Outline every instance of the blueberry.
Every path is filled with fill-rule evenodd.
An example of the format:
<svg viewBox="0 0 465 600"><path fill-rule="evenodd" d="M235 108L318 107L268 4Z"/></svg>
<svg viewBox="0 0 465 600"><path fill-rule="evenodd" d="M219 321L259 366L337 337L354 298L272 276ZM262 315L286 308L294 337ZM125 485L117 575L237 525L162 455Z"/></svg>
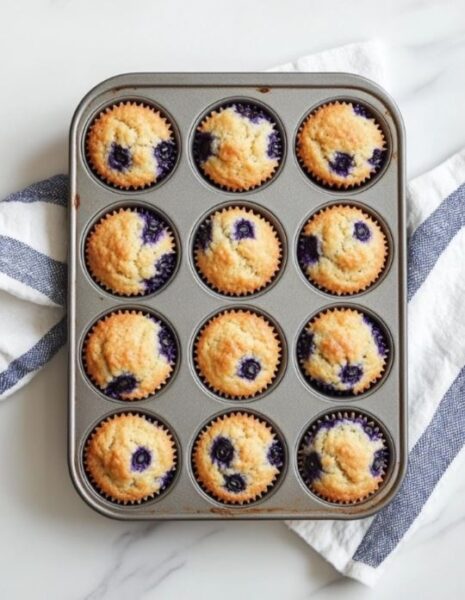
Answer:
<svg viewBox="0 0 465 600"><path fill-rule="evenodd" d="M209 246L212 240L212 225L211 220L207 220L200 224L197 230L195 238L195 247L199 249L206 250Z"/></svg>
<svg viewBox="0 0 465 600"><path fill-rule="evenodd" d="M142 472L147 469L150 465L152 460L152 456L150 451L146 448L141 446L136 449L131 458L131 470L134 471Z"/></svg>
<svg viewBox="0 0 465 600"><path fill-rule="evenodd" d="M358 103L354 104L353 103L353 107L354 113L365 118L371 118L371 116L367 108L364 106Z"/></svg>
<svg viewBox="0 0 465 600"><path fill-rule="evenodd" d="M284 450L282 444L276 440L270 446L267 454L267 458L270 464L278 468L282 468L284 464Z"/></svg>
<svg viewBox="0 0 465 600"><path fill-rule="evenodd" d="M320 245L319 241L317 237L313 235L301 235L299 239L297 252L298 256L299 263L303 269L304 268L319 261L320 255Z"/></svg>
<svg viewBox="0 0 465 600"><path fill-rule="evenodd" d="M240 493L246 489L246 483L244 477L237 473L230 475L224 475L224 487L229 491L233 493Z"/></svg>
<svg viewBox="0 0 465 600"><path fill-rule="evenodd" d="M132 392L136 388L137 384L137 380L134 375L130 374L122 374L112 379L105 389L105 394L115 399L120 399L124 394Z"/></svg>
<svg viewBox="0 0 465 600"><path fill-rule="evenodd" d="M377 450L374 455L373 461L371 467L371 471L374 476L378 476L384 469L386 465L387 461L387 454L386 449L382 448L384 449Z"/></svg>
<svg viewBox="0 0 465 600"><path fill-rule="evenodd" d="M370 229L364 221L358 221L354 223L353 237L362 242L367 242L371 237L371 233Z"/></svg>
<svg viewBox="0 0 465 600"><path fill-rule="evenodd" d="M167 360L171 365L175 362L177 355L177 348L176 344L175 339L171 330L166 325L162 325L158 333L159 351Z"/></svg>
<svg viewBox="0 0 465 600"><path fill-rule="evenodd" d="M210 454L212 462L216 462L222 466L229 467L233 459L234 455L234 449L232 444L229 439L219 436L214 439L214 440L210 450Z"/></svg>
<svg viewBox="0 0 465 600"><path fill-rule="evenodd" d="M342 383L350 385L351 387L357 383L361 378L363 374L363 368L358 365L354 365L346 364L340 371L339 375Z"/></svg>
<svg viewBox="0 0 465 600"><path fill-rule="evenodd" d="M256 359L252 358L246 358L241 361L238 371L238 375L243 378L251 381L255 380L261 370L261 365Z"/></svg>
<svg viewBox="0 0 465 600"><path fill-rule="evenodd" d="M154 214L148 211L145 211L140 213L140 214L144 221L144 227L142 233L142 239L145 244L154 244L161 238L163 234L166 230L166 225L164 221Z"/></svg>
<svg viewBox="0 0 465 600"><path fill-rule="evenodd" d="M312 450L309 454L304 455L301 468L303 476L306 482L310 483L319 478L323 470L323 469L320 457L318 453Z"/></svg>
<svg viewBox="0 0 465 600"><path fill-rule="evenodd" d="M270 159L279 159L281 155L282 146L280 134L276 131L274 131L269 134L268 139L267 154Z"/></svg>
<svg viewBox="0 0 465 600"><path fill-rule="evenodd" d="M371 157L368 161L374 168L374 170L379 170L382 166L384 162L386 153L386 151L381 149L375 149Z"/></svg>
<svg viewBox="0 0 465 600"><path fill-rule="evenodd" d="M152 293L160 289L169 279L173 274L176 264L176 256L174 252L163 255L155 264L155 274L153 277L143 280L145 287L146 294Z"/></svg>
<svg viewBox="0 0 465 600"><path fill-rule="evenodd" d="M364 315L363 320L371 329L373 337L379 353L383 357L387 356L389 347L387 340L380 326L376 324L373 320L366 315Z"/></svg>
<svg viewBox="0 0 465 600"><path fill-rule="evenodd" d="M167 472L163 477L161 483L161 489L163 490L169 487L174 479L176 472L177 471L173 468L168 471Z"/></svg>
<svg viewBox="0 0 465 600"><path fill-rule="evenodd" d="M247 118L253 123L257 123L261 120L272 121L271 117L261 108L255 105L249 104L238 103L234 105L235 111L239 114Z"/></svg>
<svg viewBox="0 0 465 600"><path fill-rule="evenodd" d="M193 149L194 156L197 162L201 164L208 160L213 154L213 145L214 137L211 133L207 132L203 132L197 131L194 138Z"/></svg>
<svg viewBox="0 0 465 600"><path fill-rule="evenodd" d="M250 220L246 219L240 219L235 222L234 227L234 233L233 233L235 240L248 239L250 238L253 239L255 238L255 229L254 225Z"/></svg>
<svg viewBox="0 0 465 600"><path fill-rule="evenodd" d="M328 161L331 169L338 175L343 177L347 177L352 170L354 166L354 157L346 153L342 152L335 152L334 156L332 161Z"/></svg>
<svg viewBox="0 0 465 600"><path fill-rule="evenodd" d="M154 147L154 155L157 161L157 174L159 180L165 177L171 172L175 165L177 156L177 147L174 141L175 140L161 141L157 146Z"/></svg>
<svg viewBox="0 0 465 600"><path fill-rule="evenodd" d="M130 150L116 143L112 143L110 151L108 157L108 164L112 169L120 172L124 170L128 169L131 163L131 157Z"/></svg>
<svg viewBox="0 0 465 600"><path fill-rule="evenodd" d="M308 359L314 351L315 347L314 341L314 337L312 333L305 329L301 333L298 340L297 345L297 355L300 361L304 361Z"/></svg>

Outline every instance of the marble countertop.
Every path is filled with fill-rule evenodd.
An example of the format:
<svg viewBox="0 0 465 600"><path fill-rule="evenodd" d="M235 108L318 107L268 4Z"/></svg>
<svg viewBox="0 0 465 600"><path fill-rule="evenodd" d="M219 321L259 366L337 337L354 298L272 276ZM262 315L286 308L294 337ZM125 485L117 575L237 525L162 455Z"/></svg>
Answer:
<svg viewBox="0 0 465 600"><path fill-rule="evenodd" d="M123 1L25 0L3 6L0 45L1 100L0 196L67 168L67 134L72 112L84 93L99 81L117 73L132 71L228 71L262 70L302 55L344 43L379 37L388 44L392 92L404 114L408 140L408 175L412 177L429 169L465 145L465 3L461 0L397 0L387 3L302 0L219 3L211 0L157 2L153 0ZM281 523L195 523L131 524L111 521L91 511L75 493L68 475L66 457L66 355L62 350L34 381L0 405L0 565L0 597L5 598L65 599L176 598L236 600L240 598L303 600L422 598L463 598L465 590L461 572L465 547L465 506L458 482L447 507L432 524L419 532L398 552L374 591L343 578Z"/></svg>

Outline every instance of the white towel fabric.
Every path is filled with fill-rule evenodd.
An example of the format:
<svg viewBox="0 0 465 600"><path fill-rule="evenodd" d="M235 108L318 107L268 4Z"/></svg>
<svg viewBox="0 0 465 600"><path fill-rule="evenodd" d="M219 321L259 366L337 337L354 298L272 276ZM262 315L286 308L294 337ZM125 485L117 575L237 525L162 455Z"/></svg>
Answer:
<svg viewBox="0 0 465 600"><path fill-rule="evenodd" d="M452 478L462 476L465 460L465 346L462 342L465 332L465 262L463 258L465 247L465 150L429 173L414 180L408 187L409 261L408 272L409 322L409 468L400 492L389 506L372 518L352 522L322 521L288 522L289 526L342 573L370 585L374 584L394 550L420 525L434 518L450 492ZM65 341L66 327L64 312L66 269L66 228L67 176L60 175L30 187L0 202L0 321L3 327L0 342L0 398L4 398L23 385L43 366ZM336 71L357 73L373 79L387 88L384 49L378 42L367 42L330 50L272 69L276 71Z"/></svg>

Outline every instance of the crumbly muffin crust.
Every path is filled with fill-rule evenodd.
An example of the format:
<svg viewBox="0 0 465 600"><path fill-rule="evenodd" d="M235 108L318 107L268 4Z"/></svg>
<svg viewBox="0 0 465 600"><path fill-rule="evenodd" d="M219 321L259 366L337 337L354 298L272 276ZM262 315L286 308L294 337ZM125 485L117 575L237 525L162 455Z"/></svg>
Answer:
<svg viewBox="0 0 465 600"><path fill-rule="evenodd" d="M103 494L113 501L125 503L134 503L149 499L159 494L169 486L174 478L176 467L176 449L172 436L164 426L139 414L119 414L106 420L98 426L91 435L85 447L84 456L85 469L93 485Z"/></svg>
<svg viewBox="0 0 465 600"><path fill-rule="evenodd" d="M317 181L330 187L349 188L364 183L382 168L386 157L386 144L383 132L367 108L361 105L348 102L334 102L320 106L308 116L299 129L296 147L298 157L305 170Z"/></svg>
<svg viewBox="0 0 465 600"><path fill-rule="evenodd" d="M216 499L229 504L243 504L259 499L267 492L276 480L284 464L284 448L270 425L253 415L246 413L230 413L220 417L208 425L200 434L195 442L192 459L195 476L204 490Z"/></svg>
<svg viewBox="0 0 465 600"><path fill-rule="evenodd" d="M313 318L300 334L297 346L297 353L300 366L305 377L312 384L331 395L356 395L367 390L383 375L389 350L388 342L384 333L375 321L360 311L348 308L337 308L321 312Z"/></svg>
<svg viewBox="0 0 465 600"><path fill-rule="evenodd" d="M378 279L385 266L388 249L385 235L378 223L361 209L353 206L334 205L327 208L312 216L305 225L299 238L298 253L299 263L304 273L310 281L322 289L338 295L358 293L364 290Z"/></svg>
<svg viewBox="0 0 465 600"><path fill-rule="evenodd" d="M122 208L106 215L95 225L87 237L85 250L87 266L92 277L98 284L115 294L130 296L149 294L159 290L173 275L176 264L176 246L171 228L156 212L145 209Z"/></svg>
<svg viewBox="0 0 465 600"><path fill-rule="evenodd" d="M174 335L168 325L152 316L138 311L122 311L111 313L97 322L88 334L84 342L83 355L84 368L92 382L104 393L110 397L122 400L137 400L145 398L160 389L170 379L177 357L177 348Z"/></svg>
<svg viewBox="0 0 465 600"><path fill-rule="evenodd" d="M389 455L385 440L378 428L364 417L354 415L340 414L319 421L304 437L299 450L299 470L304 481L311 491L329 501L339 503L355 503L363 500L377 491L383 481L387 467Z"/></svg>
<svg viewBox="0 0 465 600"><path fill-rule="evenodd" d="M170 123L160 112L147 105L135 102L121 102L102 111L89 127L86 140L86 156L92 168L98 176L106 182L119 188L136 189L152 185L164 178L174 169L178 151Z"/></svg>
<svg viewBox="0 0 465 600"><path fill-rule="evenodd" d="M194 352L196 365L199 375L206 385L220 395L231 398L250 398L264 391L275 379L281 359L281 345L276 329L265 317L246 310L227 310L212 318L202 329L196 339Z"/></svg>
<svg viewBox="0 0 465 600"><path fill-rule="evenodd" d="M215 184L232 191L246 191L261 185L271 177L278 167L282 154L282 137L271 115L263 109L250 103L235 103L211 112L198 127L194 139L194 159L203 174Z"/></svg>
<svg viewBox="0 0 465 600"><path fill-rule="evenodd" d="M194 254L196 267L204 280L214 289L222 293L239 296L255 292L265 287L273 278L279 269L281 258L281 244L275 229L270 222L250 209L238 207L232 207L215 212L200 225L196 233Z"/></svg>

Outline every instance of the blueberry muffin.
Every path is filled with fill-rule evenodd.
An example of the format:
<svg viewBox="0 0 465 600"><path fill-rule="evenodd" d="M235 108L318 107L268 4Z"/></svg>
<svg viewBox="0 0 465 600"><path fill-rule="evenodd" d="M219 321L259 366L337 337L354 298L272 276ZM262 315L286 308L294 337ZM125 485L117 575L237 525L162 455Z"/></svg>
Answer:
<svg viewBox="0 0 465 600"><path fill-rule="evenodd" d="M240 296L256 292L270 283L279 270L281 259L281 244L275 229L269 221L247 208L231 207L212 214L200 225L196 233L194 245L195 264L199 273L209 286L223 294Z"/></svg>
<svg viewBox="0 0 465 600"><path fill-rule="evenodd" d="M313 424L302 440L298 454L299 471L305 483L311 491L328 501L336 503L354 503L362 501L377 491L384 479L388 467L389 453L383 434L379 427L362 415L340 413L336 415L328 415Z"/></svg>
<svg viewBox="0 0 465 600"><path fill-rule="evenodd" d="M111 313L98 321L87 335L84 343L83 360L85 370L90 379L104 394L114 399L130 401L143 399L154 393L167 383L173 372L177 356L177 347L174 335L167 324L148 314L136 311L122 311Z"/></svg>
<svg viewBox="0 0 465 600"><path fill-rule="evenodd" d="M382 168L386 158L386 145L384 135L379 125L365 106L348 102L336 102L322 105L309 115L299 129L296 147L298 157L305 171L318 182L329 187L348 188L357 186L367 181Z"/></svg>
<svg viewBox="0 0 465 600"><path fill-rule="evenodd" d="M203 382L216 393L227 398L250 398L264 391L275 379L281 360L281 344L275 327L263 316L244 310L227 310L214 317L202 328L195 342L195 360L198 373Z"/></svg>
<svg viewBox="0 0 465 600"><path fill-rule="evenodd" d="M297 355L301 369L306 379L314 386L331 395L356 395L368 390L384 374L389 350L386 335L375 321L360 311L348 308L336 308L321 312L312 319L300 334L297 345Z"/></svg>
<svg viewBox="0 0 465 600"><path fill-rule="evenodd" d="M176 246L172 230L158 213L144 208L124 208L108 214L95 225L87 237L85 251L87 267L93 279L102 287L117 295L134 296L143 296L157 291L162 288L173 275L176 265Z"/></svg>
<svg viewBox="0 0 465 600"><path fill-rule="evenodd" d="M284 465L284 447L269 424L251 414L239 413L229 413L219 417L203 429L194 445L192 460L195 476L200 485L209 495L226 504L240 504L249 503L262 497L274 484Z"/></svg>
<svg viewBox="0 0 465 600"><path fill-rule="evenodd" d="M252 189L269 180L277 168L282 156L283 143L281 134L272 116L264 109L251 103L237 102L220 108L210 113L198 127L194 137L193 149L194 159L202 174L219 187L238 192Z"/></svg>
<svg viewBox="0 0 465 600"><path fill-rule="evenodd" d="M138 189L153 185L166 177L175 167L178 151L170 122L158 111L152 107L136 102L120 102L122 103L105 108L93 122L88 131L86 141L86 155L91 167L98 176L106 182L116 187L124 189Z"/></svg>
<svg viewBox="0 0 465 600"><path fill-rule="evenodd" d="M166 490L173 481L176 470L176 449L172 436L162 424L141 414L118 414L100 423L89 437L84 450L84 463L86 472L91 482L98 491L109 499L118 503L136 503L153 498Z"/></svg>
<svg viewBox="0 0 465 600"><path fill-rule="evenodd" d="M387 256L387 244L385 235L377 222L357 207L337 205L327 208L312 216L305 225L299 238L298 249L298 259L301 269L309 280L319 288L337 295L358 293L364 290L378 279L384 268Z"/></svg>

